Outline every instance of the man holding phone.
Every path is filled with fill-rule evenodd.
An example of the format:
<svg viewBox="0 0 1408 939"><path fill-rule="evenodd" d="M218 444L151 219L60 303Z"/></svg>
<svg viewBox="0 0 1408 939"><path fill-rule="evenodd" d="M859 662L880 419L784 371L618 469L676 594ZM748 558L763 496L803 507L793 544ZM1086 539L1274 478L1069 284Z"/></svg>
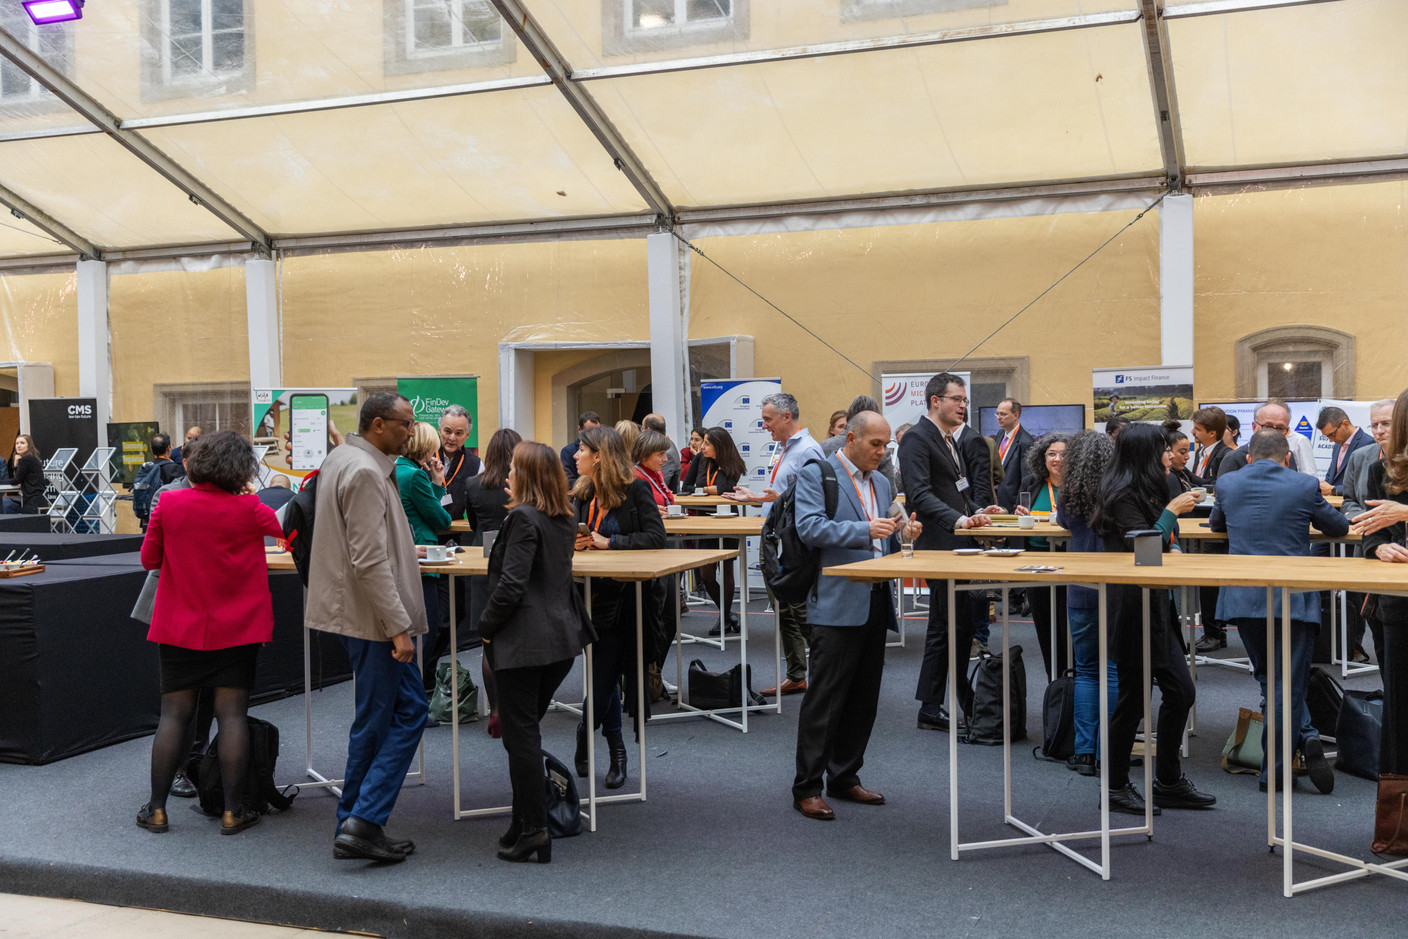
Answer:
<svg viewBox="0 0 1408 939"><path fill-rule="evenodd" d="M317 499L305 616L306 626L338 635L354 670L356 712L350 735L342 795L337 808L338 832L334 841L334 858L403 861L414 849L412 842L387 839L384 829L426 724L427 699L421 675L414 662L414 637L427 632L427 620L415 544L395 480L396 457L406 452L415 420L410 401L398 394L376 393L368 396L361 409L358 431L325 458L317 482Z"/></svg>

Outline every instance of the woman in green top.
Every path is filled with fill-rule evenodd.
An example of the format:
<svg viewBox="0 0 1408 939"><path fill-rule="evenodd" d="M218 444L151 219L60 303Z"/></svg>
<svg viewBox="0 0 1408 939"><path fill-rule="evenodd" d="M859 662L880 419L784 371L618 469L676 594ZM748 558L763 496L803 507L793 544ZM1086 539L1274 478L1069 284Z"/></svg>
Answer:
<svg viewBox="0 0 1408 939"><path fill-rule="evenodd" d="M438 457L439 435L432 425L418 421L413 427L406 454L398 458L395 470L397 484L404 509L417 545L441 544L440 533L449 530L452 519L442 502L446 494L443 466ZM424 573L422 580L428 628L421 647L427 652L423 667L424 684L428 693L434 689L436 663L430 659L429 650L436 648L435 639L441 625L437 586L438 575Z"/></svg>
<svg viewBox="0 0 1408 939"><path fill-rule="evenodd" d="M1029 496L1030 510L1018 506L1017 514L1031 514L1054 519L1062 482L1062 466L1070 435L1052 432L1041 437L1028 449L1022 492ZM1052 590L1044 588L1028 589L1027 594L1047 676L1053 677L1066 668L1069 643L1066 610L1066 592L1064 587L1058 587L1055 592L1056 625L1053 661L1052 610ZM1051 546L1047 538L1031 538L1027 545L1034 550L1049 550Z"/></svg>

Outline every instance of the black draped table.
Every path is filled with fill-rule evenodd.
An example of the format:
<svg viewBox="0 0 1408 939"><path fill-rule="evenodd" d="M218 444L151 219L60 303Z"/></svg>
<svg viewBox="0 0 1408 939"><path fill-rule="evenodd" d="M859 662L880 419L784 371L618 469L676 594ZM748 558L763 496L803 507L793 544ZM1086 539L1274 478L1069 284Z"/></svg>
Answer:
<svg viewBox="0 0 1408 939"><path fill-rule="evenodd" d="M13 552L17 555L22 549L30 555L36 554L45 562L60 560L86 558L139 551L143 540L143 535L76 534L17 531L0 527L0 559Z"/></svg>
<svg viewBox="0 0 1408 939"><path fill-rule="evenodd" d="M14 533L47 533L51 531L48 517L44 515L8 514L0 516L0 537L4 537Z"/></svg>
<svg viewBox="0 0 1408 939"><path fill-rule="evenodd" d="M46 561L46 572L0 581L0 725L0 762L39 764L48 763L153 732L159 715L159 668L156 646L146 640L147 626L129 617L146 577L136 553ZM261 650L252 701L265 701L303 691L302 586L295 574L269 573L275 616L274 641ZM352 672L339 642L327 634L313 633L310 663L314 688L348 679ZM105 536L83 535L59 538L92 539Z"/></svg>

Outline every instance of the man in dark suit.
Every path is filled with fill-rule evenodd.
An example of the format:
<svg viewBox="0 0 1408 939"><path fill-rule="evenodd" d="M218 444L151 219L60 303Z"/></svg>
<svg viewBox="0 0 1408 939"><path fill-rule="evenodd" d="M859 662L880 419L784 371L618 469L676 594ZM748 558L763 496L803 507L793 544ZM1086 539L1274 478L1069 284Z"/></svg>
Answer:
<svg viewBox="0 0 1408 939"><path fill-rule="evenodd" d="M992 436L996 443L1004 476L996 491L994 502L1008 510L1015 510L1027 473L1025 468L1027 452L1033 442L1033 437L1020 425L1021 405L1015 399L1007 398L997 405L996 416L1001 432Z"/></svg>
<svg viewBox="0 0 1408 939"><path fill-rule="evenodd" d="M1228 532L1230 555L1309 556L1309 531L1311 526L1335 538L1348 532L1348 520L1328 505L1313 479L1289 469L1289 445L1283 433L1270 429L1257 432L1248 444L1250 460L1246 468L1218 481L1217 500L1210 519L1211 530ZM1294 744L1303 753L1310 780L1322 794L1332 791L1335 779L1304 700L1320 617L1319 595L1312 591L1291 594L1291 695L1289 718L1282 704L1280 683L1275 689L1278 720L1292 720ZM1216 617L1237 627L1266 701L1267 608L1265 588L1222 586ZM1276 590L1273 611L1278 623L1275 654L1280 656L1281 591ZM1261 779L1263 792L1267 787L1267 767L1263 763Z"/></svg>
<svg viewBox="0 0 1408 939"><path fill-rule="evenodd" d="M795 808L810 819L833 820L834 812L822 797L823 777L830 797L867 805L883 805L884 796L861 786L859 774L877 711L887 631L896 627L896 613L889 583L854 583L838 577L821 577L806 606L811 638L807 693L799 713L793 798ZM800 540L819 550L822 567L870 559L899 548L895 536L899 519L890 517L891 489L878 468L886 454L891 429L881 414L863 410L849 419L843 448L827 459L836 476L837 494L835 516L827 517L821 465L807 465L799 472L796 493L796 525ZM922 524L911 519L912 533L922 534Z"/></svg>
<svg viewBox="0 0 1408 939"><path fill-rule="evenodd" d="M1330 406L1322 409L1317 418L1316 426L1324 436L1334 442L1330 466L1320 487L1322 495L1343 495L1348 457L1357 450L1376 444L1374 439L1352 423L1345 411L1338 407Z"/></svg>
<svg viewBox="0 0 1408 939"><path fill-rule="evenodd" d="M985 511L991 509L974 500L976 490L969 474L987 473L989 466L985 443L975 441L984 451L965 458L954 438L965 422L969 402L963 378L945 371L932 378L925 389L929 412L904 435L899 447L900 464L906 487L907 508L916 514L924 529L915 546L925 550L944 550L972 546L972 539L955 533L955 529L977 528L990 523ZM930 580L930 611L923 659L915 698L921 702L917 725L920 729L949 730L949 715L944 705L948 677L948 617L946 581ZM958 601L955 612L956 642L965 663L973 639L973 604ZM967 669L960 668L956 679L963 701L967 698Z"/></svg>
<svg viewBox="0 0 1408 939"><path fill-rule="evenodd" d="M560 460L567 474L569 490L575 485L578 475L575 458L579 445L579 439L574 437L560 452ZM585 429L600 426L600 418L596 411L586 411L579 416L578 427L578 433Z"/></svg>

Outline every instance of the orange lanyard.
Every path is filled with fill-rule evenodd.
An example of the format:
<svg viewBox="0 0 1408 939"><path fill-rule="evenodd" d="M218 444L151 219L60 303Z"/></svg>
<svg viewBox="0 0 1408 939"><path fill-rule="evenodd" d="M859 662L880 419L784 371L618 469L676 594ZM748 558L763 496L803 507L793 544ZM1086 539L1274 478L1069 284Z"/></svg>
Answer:
<svg viewBox="0 0 1408 939"><path fill-rule="evenodd" d="M1202 452L1197 475L1201 477L1205 476L1208 463L1211 455L1212 447L1204 447Z"/></svg>
<svg viewBox="0 0 1408 939"><path fill-rule="evenodd" d="M853 475L848 474L848 478L851 482L856 492L858 501L868 521L873 521L875 517L865 503L860 489ZM872 497L872 503L877 505L878 512L878 503L873 478L869 481Z"/></svg>
<svg viewBox="0 0 1408 939"><path fill-rule="evenodd" d="M601 526L609 513L607 510L601 510L598 516L598 506L595 498L590 502L588 524L591 530L599 534Z"/></svg>
<svg viewBox="0 0 1408 939"><path fill-rule="evenodd" d="M780 468L782 462L785 456L787 445L790 441L782 443L777 462L774 466L770 478L770 483L775 482L776 476Z"/></svg>
<svg viewBox="0 0 1408 939"><path fill-rule="evenodd" d="M1050 505L1049 512L1054 514L1056 510L1057 498L1054 488L1048 479L1046 483Z"/></svg>
<svg viewBox="0 0 1408 939"><path fill-rule="evenodd" d="M462 448L459 452L460 459L456 465L454 470L445 480L445 487L448 488L459 471L463 466L465 462L465 452Z"/></svg>
<svg viewBox="0 0 1408 939"><path fill-rule="evenodd" d="M714 481L717 476L718 471L716 467L713 472L706 471L706 486L710 486L714 485Z"/></svg>

